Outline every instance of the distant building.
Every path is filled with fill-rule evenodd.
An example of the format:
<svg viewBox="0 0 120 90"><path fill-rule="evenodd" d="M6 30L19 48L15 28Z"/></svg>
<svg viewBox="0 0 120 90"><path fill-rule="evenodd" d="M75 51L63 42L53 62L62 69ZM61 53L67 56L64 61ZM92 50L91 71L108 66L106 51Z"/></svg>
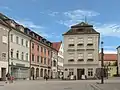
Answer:
<svg viewBox="0 0 120 90"><path fill-rule="evenodd" d="M110 54L104 53L104 68L108 69L107 70L107 72L106 72L108 75L108 77L112 77L117 74L117 54ZM100 56L99 60L99 64L101 67L101 54L99 54L99 58Z"/></svg>
<svg viewBox="0 0 120 90"><path fill-rule="evenodd" d="M63 63L64 59L63 52L63 46L62 42L53 42L53 48L55 48L58 52L57 56L58 54L57 58L57 73L59 79L62 74L63 76Z"/></svg>
<svg viewBox="0 0 120 90"><path fill-rule="evenodd" d="M66 78L71 75L77 76L75 77L80 80L82 75L86 75L88 79L89 78L93 78L95 73L97 67L98 69L99 65L99 43L100 33L99 33L93 29L93 25L90 25L86 23L82 22L81 23L70 27L72 28L69 31L64 34L63 33L64 39L64 78Z"/></svg>
<svg viewBox="0 0 120 90"><path fill-rule="evenodd" d="M4 15L0 13L0 32L1 30L0 37L0 47L1 45L0 54L0 79L5 80L6 74L8 73L14 77L16 79L37 79L44 78L45 75L49 75L47 76L51 77L51 72L52 54L52 49L54 50L52 46L52 43L36 33L28 28L25 27L19 24L13 20Z"/></svg>
<svg viewBox="0 0 120 90"><path fill-rule="evenodd" d="M59 78L58 77L57 72L58 74L57 70L58 70L57 66L59 65L57 65L58 59L58 52L55 47L53 50L52 48L52 61L51 72L52 74L51 75L53 79Z"/></svg>
<svg viewBox="0 0 120 90"><path fill-rule="evenodd" d="M0 80L6 80L6 77L5 77L8 71L8 35L9 29L7 25L1 18L0 16Z"/></svg>
<svg viewBox="0 0 120 90"><path fill-rule="evenodd" d="M117 49L117 62L118 70L118 74L120 74L120 46L118 46Z"/></svg>

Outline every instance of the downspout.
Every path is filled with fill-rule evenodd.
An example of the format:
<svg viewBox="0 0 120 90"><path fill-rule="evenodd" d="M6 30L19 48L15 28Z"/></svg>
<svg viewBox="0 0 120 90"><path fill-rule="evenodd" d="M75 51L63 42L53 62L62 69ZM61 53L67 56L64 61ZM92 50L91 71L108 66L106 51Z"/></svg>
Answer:
<svg viewBox="0 0 120 90"><path fill-rule="evenodd" d="M58 51L57 54L57 79L59 79L58 72Z"/></svg>
<svg viewBox="0 0 120 90"><path fill-rule="evenodd" d="M30 52L29 54L30 58L29 56L30 60L30 64L29 62L30 66L29 76L29 80L31 80L31 47L32 37L30 40L30 48L29 46Z"/></svg>
<svg viewBox="0 0 120 90"><path fill-rule="evenodd" d="M10 75L10 32L12 31L11 27L10 30L8 32L8 72Z"/></svg>

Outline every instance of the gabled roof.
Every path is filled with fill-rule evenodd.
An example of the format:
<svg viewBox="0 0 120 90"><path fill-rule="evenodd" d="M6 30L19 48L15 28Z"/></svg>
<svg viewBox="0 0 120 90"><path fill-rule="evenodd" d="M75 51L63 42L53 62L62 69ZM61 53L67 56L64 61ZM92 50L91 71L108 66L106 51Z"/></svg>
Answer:
<svg viewBox="0 0 120 90"><path fill-rule="evenodd" d="M52 47L58 51L59 51L60 47L62 43L63 42L53 42L52 45Z"/></svg>
<svg viewBox="0 0 120 90"><path fill-rule="evenodd" d="M104 54L104 61L117 61L117 54ZM99 54L99 60L101 60L101 54Z"/></svg>
<svg viewBox="0 0 120 90"><path fill-rule="evenodd" d="M82 34L100 34L100 33L93 29L93 25L90 25L84 22L81 22L81 23L71 26L71 29L62 35L69 35Z"/></svg>

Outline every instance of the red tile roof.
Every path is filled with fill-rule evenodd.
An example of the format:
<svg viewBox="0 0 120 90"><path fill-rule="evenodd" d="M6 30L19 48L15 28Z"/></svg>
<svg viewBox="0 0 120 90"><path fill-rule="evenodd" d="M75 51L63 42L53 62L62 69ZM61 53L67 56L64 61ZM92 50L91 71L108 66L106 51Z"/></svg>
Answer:
<svg viewBox="0 0 120 90"><path fill-rule="evenodd" d="M62 43L63 42L53 42L52 45L52 47L58 51L59 51L60 47Z"/></svg>
<svg viewBox="0 0 120 90"><path fill-rule="evenodd" d="M104 54L104 61L117 61L117 54ZM99 54L99 60L101 60L101 54Z"/></svg>

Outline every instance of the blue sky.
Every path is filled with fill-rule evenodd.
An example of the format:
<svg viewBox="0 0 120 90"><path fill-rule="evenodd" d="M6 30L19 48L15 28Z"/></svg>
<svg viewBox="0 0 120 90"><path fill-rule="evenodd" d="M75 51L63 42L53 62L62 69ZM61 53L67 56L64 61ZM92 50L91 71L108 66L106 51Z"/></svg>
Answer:
<svg viewBox="0 0 120 90"><path fill-rule="evenodd" d="M94 25L94 28L101 33L101 38L104 42L104 46L105 50L114 51L116 50L116 47L120 45L120 14L118 10L120 9L120 4L119 6L120 1L118 0L1 0L0 5L0 12L12 18L21 24L32 29L33 30L46 38L51 41L61 41L62 39L62 34L68 30L71 24L72 25L84 21L84 17L86 16L87 18L87 22Z"/></svg>

